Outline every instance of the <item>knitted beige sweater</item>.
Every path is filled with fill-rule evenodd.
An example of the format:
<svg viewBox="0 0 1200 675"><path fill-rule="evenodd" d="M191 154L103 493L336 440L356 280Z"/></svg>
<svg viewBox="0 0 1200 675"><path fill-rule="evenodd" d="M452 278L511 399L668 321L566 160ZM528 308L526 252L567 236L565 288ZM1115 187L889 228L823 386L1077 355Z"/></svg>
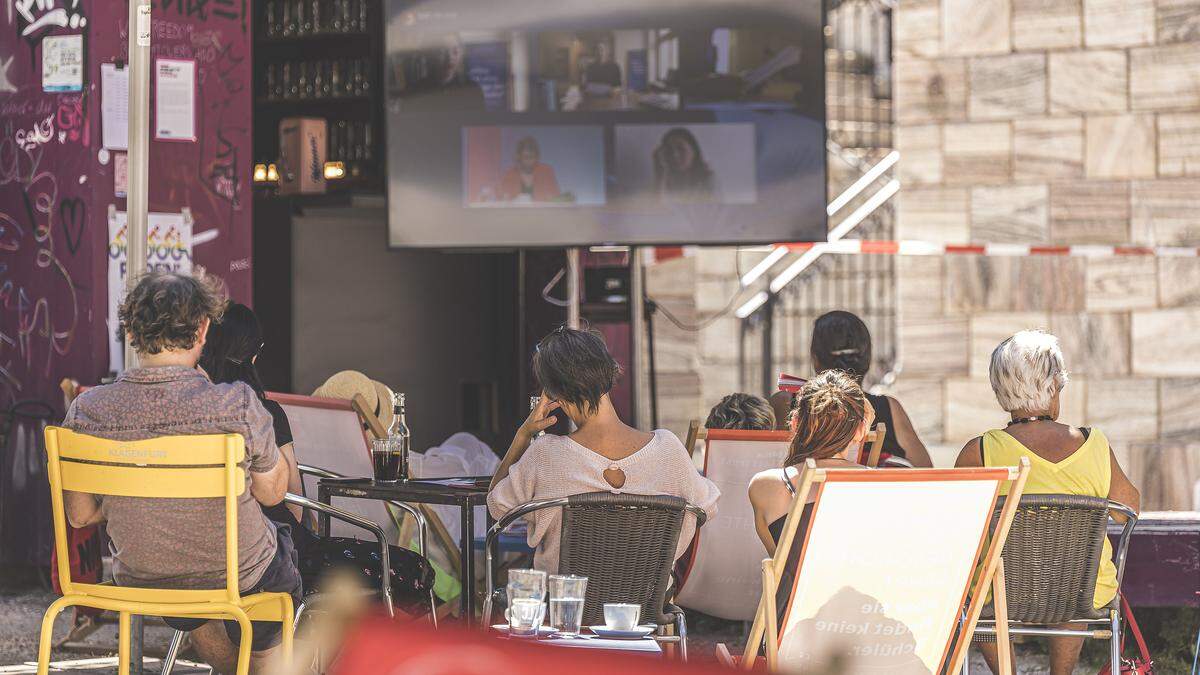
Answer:
<svg viewBox="0 0 1200 675"><path fill-rule="evenodd" d="M499 519L515 507L533 500L555 498L597 491L650 495L668 495L681 497L705 511L710 520L716 513L720 493L716 485L699 474L683 445L672 432L660 429L646 445L628 457L613 461L581 445L568 437L548 434L536 439L518 462L511 466L508 474L488 495L488 506L492 517ZM539 510L528 516L528 544L535 549L534 568L551 573L558 573L560 546L561 508ZM686 515L676 552L676 558L682 555L690 543L695 530L695 518ZM621 489L614 488L604 479L603 472L610 467L620 468L627 478Z"/></svg>

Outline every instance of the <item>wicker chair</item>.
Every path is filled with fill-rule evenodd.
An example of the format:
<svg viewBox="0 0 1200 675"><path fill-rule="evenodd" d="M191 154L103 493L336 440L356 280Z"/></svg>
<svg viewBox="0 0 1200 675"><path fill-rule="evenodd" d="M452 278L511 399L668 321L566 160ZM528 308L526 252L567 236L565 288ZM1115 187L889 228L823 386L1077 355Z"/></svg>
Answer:
<svg viewBox="0 0 1200 675"><path fill-rule="evenodd" d="M535 501L515 508L489 530L486 540L486 586L484 621L490 623L493 600L497 598L494 561L498 535L517 519L541 509L559 508L563 510L559 573L585 576L589 578L584 609L584 625L603 623L603 604L607 602L634 602L641 605L643 620L659 625L659 641L679 643L679 657L687 660L686 623L683 610L667 601L671 583L671 572L685 513L692 513L699 528L707 520L704 511L680 498L662 495L642 495L596 492L555 499ZM672 626L676 629L676 636L665 635L665 629Z"/></svg>
<svg viewBox="0 0 1200 675"><path fill-rule="evenodd" d="M1075 495L1027 495L1022 496L1003 550L1009 633L1013 635L1084 637L1109 640L1113 673L1120 673L1120 638L1121 616L1118 598L1100 610L1093 607L1093 600L1103 543L1106 537L1110 516L1118 513L1126 518L1114 554L1118 587L1121 583L1130 536L1137 521L1137 514L1127 506L1101 498ZM975 632L976 641L994 641L996 633L994 617L980 620ZM1079 624L1080 630L1051 628L1057 624ZM964 674L969 671L964 661Z"/></svg>

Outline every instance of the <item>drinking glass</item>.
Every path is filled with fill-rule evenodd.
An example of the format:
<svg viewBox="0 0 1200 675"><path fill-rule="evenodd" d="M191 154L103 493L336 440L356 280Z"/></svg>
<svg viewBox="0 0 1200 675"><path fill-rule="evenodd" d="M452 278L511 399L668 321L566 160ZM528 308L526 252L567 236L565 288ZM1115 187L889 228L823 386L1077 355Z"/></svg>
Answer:
<svg viewBox="0 0 1200 675"><path fill-rule="evenodd" d="M536 636L545 618L545 603L547 576L545 572L529 569L509 570L509 578L506 590L508 601L508 608L505 613L509 623L509 635L517 637L525 637Z"/></svg>
<svg viewBox="0 0 1200 675"><path fill-rule="evenodd" d="M549 604L549 617L550 625L560 636L575 637L579 635L583 614L588 577L569 575L550 575L549 580L550 599Z"/></svg>
<svg viewBox="0 0 1200 675"><path fill-rule="evenodd" d="M401 446L397 439L387 438L373 439L372 446L372 460L374 471L374 476L377 481L394 482L398 480L401 466Z"/></svg>

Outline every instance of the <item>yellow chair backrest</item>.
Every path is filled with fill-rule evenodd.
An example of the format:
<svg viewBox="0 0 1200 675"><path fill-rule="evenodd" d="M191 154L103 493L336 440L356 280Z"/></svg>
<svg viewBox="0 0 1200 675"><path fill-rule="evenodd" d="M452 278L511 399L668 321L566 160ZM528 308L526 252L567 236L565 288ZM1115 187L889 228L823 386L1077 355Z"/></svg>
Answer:
<svg viewBox="0 0 1200 675"><path fill-rule="evenodd" d="M107 440L56 427L49 427L45 431L59 577L64 594L77 593L131 601L170 602L237 601L240 597L238 586L239 560L237 546L237 499L246 489L245 471L238 465L245 459L244 438L237 434L168 436L133 442ZM148 498L224 498L226 534L226 588L211 590L163 590L76 583L71 580L63 490L100 495Z"/></svg>

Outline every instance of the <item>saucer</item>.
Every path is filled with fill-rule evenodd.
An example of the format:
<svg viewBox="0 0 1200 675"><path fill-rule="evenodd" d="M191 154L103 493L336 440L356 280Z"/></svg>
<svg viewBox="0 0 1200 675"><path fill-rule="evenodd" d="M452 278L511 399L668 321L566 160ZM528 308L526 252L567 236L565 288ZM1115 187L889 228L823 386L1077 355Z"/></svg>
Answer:
<svg viewBox="0 0 1200 675"><path fill-rule="evenodd" d="M589 626L590 631L601 638L620 639L639 639L644 638L652 634L658 627L654 625L649 624L636 627L630 630L621 630L611 629L604 625Z"/></svg>

